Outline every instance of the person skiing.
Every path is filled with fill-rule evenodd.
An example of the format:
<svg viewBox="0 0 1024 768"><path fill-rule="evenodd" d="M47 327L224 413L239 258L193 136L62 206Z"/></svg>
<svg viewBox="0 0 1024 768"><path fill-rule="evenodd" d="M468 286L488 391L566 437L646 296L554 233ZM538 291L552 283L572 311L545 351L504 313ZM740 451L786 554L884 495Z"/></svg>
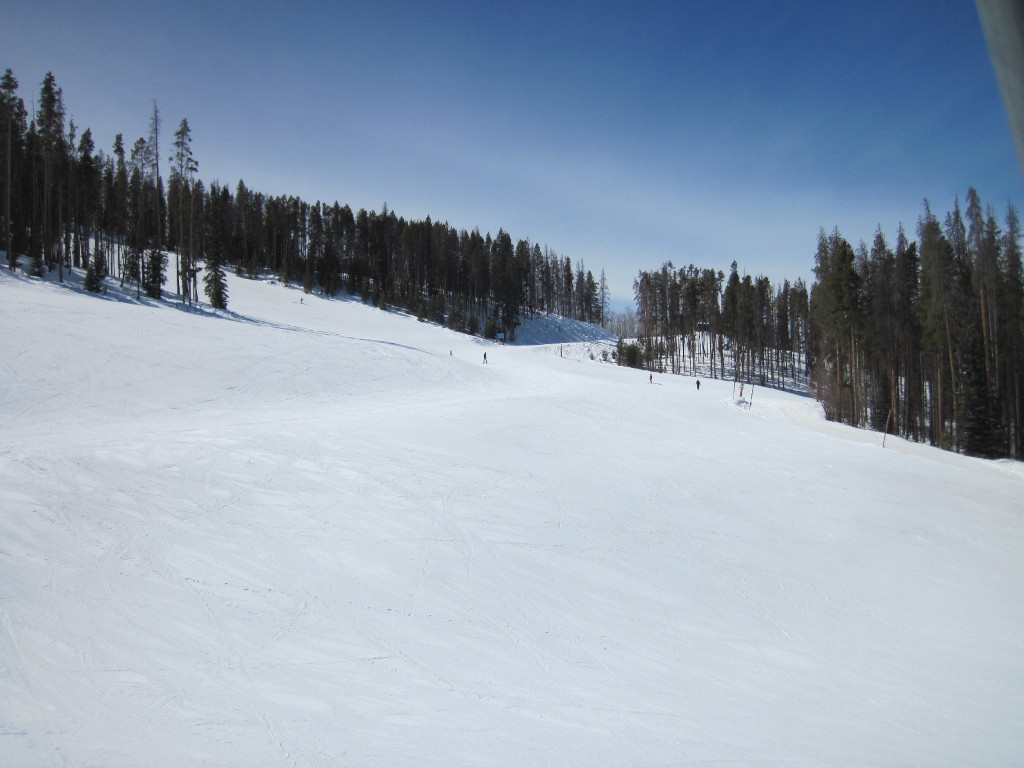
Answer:
<svg viewBox="0 0 1024 768"><path fill-rule="evenodd" d="M700 380L698 379L696 382L696 387L699 392L701 385L701 384Z"/></svg>
<svg viewBox="0 0 1024 768"><path fill-rule="evenodd" d="M485 351L483 354L483 363L486 364L487 364L487 355Z"/></svg>
<svg viewBox="0 0 1024 768"><path fill-rule="evenodd" d="M649 374L649 381L652 385L653 384L653 373Z"/></svg>

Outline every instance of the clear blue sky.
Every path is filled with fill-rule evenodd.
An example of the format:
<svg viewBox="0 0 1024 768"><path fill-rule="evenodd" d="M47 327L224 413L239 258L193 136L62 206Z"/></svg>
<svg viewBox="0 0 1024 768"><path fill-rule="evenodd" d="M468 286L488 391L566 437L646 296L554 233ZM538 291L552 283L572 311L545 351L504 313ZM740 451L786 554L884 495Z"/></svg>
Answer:
<svg viewBox="0 0 1024 768"><path fill-rule="evenodd" d="M607 276L616 301L630 301L637 270L693 263L727 271L734 259L745 273L810 280L818 229L837 227L850 242L870 241L879 224L892 243L900 221L913 238L924 197L941 216L973 185L1002 222L1008 201L1024 206L1024 185L974 5L970 0L730 2L379 2L367 3L29 2L0 1L0 69L12 68L30 109L49 70L63 89L68 113L108 154L118 131L129 145L146 132L154 98L160 109L166 148L182 116L189 120L201 179L235 185L240 178L259 191L378 210L385 204L407 219L434 218L458 227L530 239Z"/></svg>

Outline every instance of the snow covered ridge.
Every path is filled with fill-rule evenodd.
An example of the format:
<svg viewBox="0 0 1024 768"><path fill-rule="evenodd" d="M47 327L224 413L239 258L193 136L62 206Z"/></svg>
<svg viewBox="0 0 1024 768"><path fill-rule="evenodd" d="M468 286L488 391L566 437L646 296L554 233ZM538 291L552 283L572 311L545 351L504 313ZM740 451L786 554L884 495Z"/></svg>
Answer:
<svg viewBox="0 0 1024 768"><path fill-rule="evenodd" d="M0 764L15 766L422 766L825 765L829 766L1014 765L1024 753L1024 523L1024 481L1017 463L981 461L888 437L827 422L811 398L763 389L739 408L730 382L655 375L559 354L559 344L500 345L363 305L230 276L231 313L181 311L174 303L97 296L0 271Z"/></svg>
<svg viewBox="0 0 1024 768"><path fill-rule="evenodd" d="M553 315L542 315L537 317L526 319L516 332L516 345L541 345L563 343L610 343L613 347L617 340L614 335L597 325Z"/></svg>

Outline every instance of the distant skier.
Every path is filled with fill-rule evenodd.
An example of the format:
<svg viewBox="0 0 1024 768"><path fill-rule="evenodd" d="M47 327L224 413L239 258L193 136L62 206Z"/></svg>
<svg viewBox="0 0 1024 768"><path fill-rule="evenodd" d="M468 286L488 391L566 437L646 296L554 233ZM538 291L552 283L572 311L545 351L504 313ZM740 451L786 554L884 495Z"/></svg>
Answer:
<svg viewBox="0 0 1024 768"><path fill-rule="evenodd" d="M483 354L483 363L486 364L487 364L487 355L485 351Z"/></svg>
<svg viewBox="0 0 1024 768"><path fill-rule="evenodd" d="M701 384L700 380L698 379L696 382L696 387L699 392L701 385Z"/></svg>
<svg viewBox="0 0 1024 768"><path fill-rule="evenodd" d="M649 381L652 385L653 384L653 373L649 374Z"/></svg>

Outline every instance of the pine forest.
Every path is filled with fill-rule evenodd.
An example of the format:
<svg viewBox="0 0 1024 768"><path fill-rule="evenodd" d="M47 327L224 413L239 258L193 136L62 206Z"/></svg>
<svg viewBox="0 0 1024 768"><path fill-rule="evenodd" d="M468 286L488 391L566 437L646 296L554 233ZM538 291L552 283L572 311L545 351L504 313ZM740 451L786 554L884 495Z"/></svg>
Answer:
<svg viewBox="0 0 1024 768"><path fill-rule="evenodd" d="M195 305L202 293L214 309L228 308L226 270L248 277L269 277L329 296L346 292L382 308L395 307L462 332L511 338L525 318L538 313L553 313L606 326L619 336L618 363L658 371L725 378L763 386L806 388L820 401L829 419L981 457L1024 457L1024 296L1018 215L1011 204L1000 217L973 188L940 219L926 200L912 241L901 226L891 244L881 230L855 247L837 231L819 231L811 286L800 279L774 286L767 277L743 275L734 261L729 273L693 266L640 271L634 284L635 314L610 312L607 283L582 265L501 229L494 237L431 220L407 220L385 206L378 212L257 192L240 181L233 187L200 180L188 121L182 118L168 143L161 133L161 117L154 101L148 134L128 145L119 133L107 154L90 133L67 120L62 91L48 72L29 115L11 69L0 79L0 241L9 267L35 276L79 270L86 289L99 294L113 281L151 299L161 299L164 286L174 284L176 300Z"/></svg>

